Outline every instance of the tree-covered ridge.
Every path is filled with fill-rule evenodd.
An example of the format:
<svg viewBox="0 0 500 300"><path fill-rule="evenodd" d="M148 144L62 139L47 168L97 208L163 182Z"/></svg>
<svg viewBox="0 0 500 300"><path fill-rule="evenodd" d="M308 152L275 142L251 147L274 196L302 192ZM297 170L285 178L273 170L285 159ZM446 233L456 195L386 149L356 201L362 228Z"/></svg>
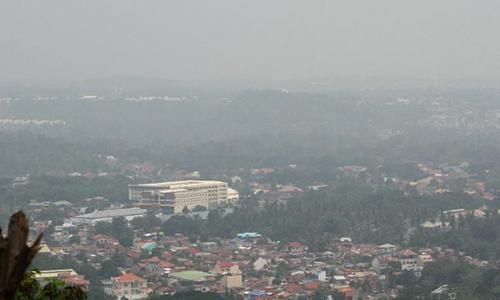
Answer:
<svg viewBox="0 0 500 300"><path fill-rule="evenodd" d="M0 164L5 167L0 170L0 176L66 172L103 169L103 164L94 154L114 155L121 161L150 161L161 166L167 163L179 168L209 171L241 167L250 168L294 163L331 169L345 164L358 164L375 167L379 164L403 164L409 161L425 161L454 163L467 161L481 169L500 169L496 158L500 153L500 136L495 129L497 104L491 103L492 95L474 94L478 100L487 97L484 102L492 105L479 105L471 101L465 102L459 92L452 95L457 101L436 100L433 93L418 97L409 90L401 93L414 95L412 102L398 103L396 93L382 93L379 99L372 99L364 95L303 93L272 90L254 90L220 99L181 101L136 102L119 99L91 102L74 99L43 101L20 100L0 104L3 116L18 119L62 119L68 124L62 129L29 130L43 135L19 131L0 134ZM411 176L412 169L404 170Z"/></svg>
<svg viewBox="0 0 500 300"><path fill-rule="evenodd" d="M26 132L10 133L0 132L0 164L2 167L0 171L0 176L18 176L26 174L61 173L74 172L75 170L96 169L99 165L99 160L93 155L93 147L86 143L86 145L63 139L57 139L42 135Z"/></svg>

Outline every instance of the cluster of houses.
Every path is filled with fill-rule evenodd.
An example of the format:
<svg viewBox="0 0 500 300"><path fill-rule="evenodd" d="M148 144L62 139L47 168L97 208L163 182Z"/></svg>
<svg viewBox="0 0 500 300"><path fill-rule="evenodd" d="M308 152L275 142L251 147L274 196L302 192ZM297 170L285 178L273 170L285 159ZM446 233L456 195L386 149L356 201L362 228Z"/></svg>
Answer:
<svg viewBox="0 0 500 300"><path fill-rule="evenodd" d="M372 170L364 166L350 165L340 167L336 169L337 180L345 179L374 184L388 184L399 188L403 190L412 189L416 190L420 194L440 194L460 191L471 196L492 202L500 191L486 186L486 184L478 178L477 174L470 173L469 169L470 165L466 162L456 165L441 164L437 165L430 163L414 163L407 164L419 172L418 176L412 180L387 175L382 166L380 166Z"/></svg>
<svg viewBox="0 0 500 300"><path fill-rule="evenodd" d="M290 299L309 298L321 291L331 295L341 295L347 299L384 299L397 297L400 287L392 283L392 275L408 272L419 278L425 265L442 256L461 256L451 249L410 249L388 244L379 245L354 243L348 236L329 242L326 251L313 251L298 241L285 242L273 241L255 232L242 233L231 239L220 239L212 238L202 241L194 241L189 237L181 235L166 236L152 228L150 232L134 231L133 245L126 247L116 238L95 232L94 227L100 222L109 222L116 217L122 217L129 221L147 216L147 209L116 207L102 211L92 211L85 207L79 207L67 201L46 202L32 201L29 206L29 214L35 221L32 228L34 232L47 231L51 227L49 248L46 244L42 250L45 255L86 264L98 271L117 254L125 257L114 276L102 279L100 283L105 293L121 299L144 299L151 295L168 295L187 290L209 291L224 294L230 292L246 300ZM419 168L425 176L422 180L411 182L386 177L382 181L399 185L403 188L412 187L423 193L433 193L446 192L447 186L465 178L464 191L488 199L492 194L481 182L475 181L464 171L466 165L435 168L421 163ZM270 201L284 201L306 190L319 190L328 188L327 184L320 183L299 187L292 184L269 184L265 178L280 170L271 168L251 169L249 174L221 178L233 185L249 187L261 202ZM37 278L43 282L51 278L57 278L69 284L89 288L90 281L72 269L44 270ZM338 168L339 181L345 178L373 182L377 177L365 167L352 165ZM442 212L449 219L471 214L481 218L489 211L485 206L472 210L459 209ZM57 210L65 219L64 223L52 227L45 213L50 210ZM98 203L110 207L111 202L101 196L82 200L83 204L93 207ZM450 228L445 219L421 223L422 228ZM157 172L154 166L144 164L133 168L134 173L147 174ZM488 263L469 257L461 257L465 261L478 266L484 266ZM206 217L208 211L192 212L200 217ZM105 157L110 164L116 164L114 157ZM190 173L191 178L199 178L199 173ZM295 164L286 168L295 169Z"/></svg>
<svg viewBox="0 0 500 300"><path fill-rule="evenodd" d="M284 242L274 241L256 232L246 232L229 239L192 240L184 235L165 236L158 233L140 233L135 235L133 247L123 247L116 238L101 234L95 234L83 243L62 243L58 246L44 247L43 253L63 259L82 260L82 254L90 266L98 270L104 262L119 254L126 258L118 267L119 274L100 281L106 294L115 296L119 299L144 299L151 295L168 295L183 291L194 290L224 294L229 292L246 300L297 299L301 297L311 297L320 290L325 291L331 295L340 294L346 299L385 299L397 296L401 287L391 285L391 276L405 272L410 272L419 277L424 266L440 257L460 256L451 249L415 249L403 248L390 244L377 245L371 244L356 244L348 237L332 240L325 251L312 251L305 245L299 242ZM51 276L72 284L88 287L89 281L72 270L43 270L41 280ZM480 266L485 266L486 262L464 257L465 261Z"/></svg>

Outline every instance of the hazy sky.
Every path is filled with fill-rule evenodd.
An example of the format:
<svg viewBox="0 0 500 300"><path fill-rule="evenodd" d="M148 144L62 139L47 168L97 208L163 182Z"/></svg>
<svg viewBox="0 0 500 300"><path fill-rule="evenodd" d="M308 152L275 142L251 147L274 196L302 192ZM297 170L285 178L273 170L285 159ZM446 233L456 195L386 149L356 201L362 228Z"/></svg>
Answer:
<svg viewBox="0 0 500 300"><path fill-rule="evenodd" d="M339 1L293 0L206 0L152 1L146 0L16 1L0 1L0 80L25 79L69 80L113 76L141 76L171 79L306 79L356 76L442 78L472 77L490 79L500 79L500 1L496 0L368 0L364 1L348 0Z"/></svg>

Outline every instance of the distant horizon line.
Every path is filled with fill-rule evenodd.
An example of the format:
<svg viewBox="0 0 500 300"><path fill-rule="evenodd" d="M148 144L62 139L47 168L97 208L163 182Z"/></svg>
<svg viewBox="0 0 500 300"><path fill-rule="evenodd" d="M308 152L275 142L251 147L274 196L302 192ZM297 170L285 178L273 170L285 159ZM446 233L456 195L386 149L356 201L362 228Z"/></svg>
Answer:
<svg viewBox="0 0 500 300"><path fill-rule="evenodd" d="M197 84L234 84L238 85L247 84L289 84L306 85L312 87L316 86L320 88L324 87L349 88L366 85L384 85L379 88L388 88L403 84L412 86L426 87L461 84L472 85L468 87L488 85L492 87L500 87L500 79L475 77L456 77L426 78L414 76L346 76L306 78L275 79L263 78L259 79L227 78L194 78L190 79L147 76L119 75L113 75L109 76L100 76L76 79L0 79L0 85L5 87L28 86L41 88L46 87L58 87L81 86L113 82L117 84L122 82L153 83L151 84L160 83ZM250 86L247 88L266 88L260 87Z"/></svg>

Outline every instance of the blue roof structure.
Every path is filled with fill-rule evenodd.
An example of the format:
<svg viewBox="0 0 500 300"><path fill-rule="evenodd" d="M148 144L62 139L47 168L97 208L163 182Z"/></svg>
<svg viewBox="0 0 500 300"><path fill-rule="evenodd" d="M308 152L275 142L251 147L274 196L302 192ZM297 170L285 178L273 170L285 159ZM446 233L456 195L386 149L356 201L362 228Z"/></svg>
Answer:
<svg viewBox="0 0 500 300"><path fill-rule="evenodd" d="M244 232L246 233L241 233L237 234L237 237L241 239L253 238L257 238L262 237L262 235L258 233L254 232Z"/></svg>
<svg viewBox="0 0 500 300"><path fill-rule="evenodd" d="M157 247L157 244L154 242L150 242L152 243L145 243L141 248L151 252L152 251Z"/></svg>
<svg viewBox="0 0 500 300"><path fill-rule="evenodd" d="M258 297L265 296L265 292L261 290L255 289L251 291L250 291L249 295L253 297Z"/></svg>

